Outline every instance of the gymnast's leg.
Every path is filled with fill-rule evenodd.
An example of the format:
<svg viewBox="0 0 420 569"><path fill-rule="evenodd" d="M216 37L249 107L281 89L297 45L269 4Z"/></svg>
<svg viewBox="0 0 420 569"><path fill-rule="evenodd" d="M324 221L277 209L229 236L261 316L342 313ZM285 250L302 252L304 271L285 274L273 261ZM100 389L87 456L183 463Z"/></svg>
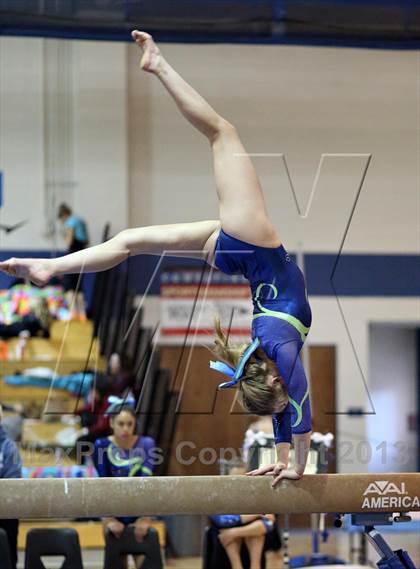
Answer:
<svg viewBox="0 0 420 569"><path fill-rule="evenodd" d="M252 163L244 148L234 127L216 113L204 99L176 73L164 59L149 35L141 32L133 32L133 37L144 50L142 68L156 74L173 97L184 116L207 137L212 147L216 182L220 208L220 222L216 220L185 224L167 225L125 230L108 242L56 259L10 259L0 264L0 269L13 276L28 278L38 285L44 285L52 276L82 272L94 272L108 269L124 261L128 256L143 253L156 253L168 250L186 250L183 256L196 257L198 253L187 253L187 250L204 251L210 261L221 223L223 229L234 237L261 246L276 246L280 244L279 238L268 218L261 187Z"/></svg>
<svg viewBox="0 0 420 569"><path fill-rule="evenodd" d="M236 130L230 123L219 115L166 61L150 35L136 30L132 32L133 39L144 51L140 66L145 70L156 75L173 98L184 117L208 139L212 149L216 184L219 201L222 228L233 237L258 245L270 247L280 245L280 239L268 218L262 190L253 165L243 146Z"/></svg>
<svg viewBox="0 0 420 569"><path fill-rule="evenodd" d="M230 541L222 542L223 547L229 559L231 565L231 569L243 569L243 566L240 553L242 544L242 539L233 539ZM223 530L222 533L227 530Z"/></svg>
<svg viewBox="0 0 420 569"><path fill-rule="evenodd" d="M264 546L265 536L265 532L260 535L251 537L245 538L245 543L247 547L249 553L250 559L250 569L261 569L261 560Z"/></svg>
<svg viewBox="0 0 420 569"><path fill-rule="evenodd" d="M112 268L125 260L130 256L141 254L158 254L168 250L172 255L197 258L209 258L209 254L213 251L215 238L219 230L220 223L217 219L198 222L151 226L124 230L108 241L92 247L67 255L53 259L10 259L0 264L0 269L10 275L22 278L27 278L36 284L41 286L45 284L54 276L73 273L102 271Z"/></svg>
<svg viewBox="0 0 420 569"><path fill-rule="evenodd" d="M265 535L267 531L265 524L263 523L261 519L255 519L255 516L241 516L241 520L246 523L244 525L223 529L219 533L219 539L230 559L230 551L231 544L241 542L245 540L250 555L251 565L250 569L260 569L262 549L264 544Z"/></svg>

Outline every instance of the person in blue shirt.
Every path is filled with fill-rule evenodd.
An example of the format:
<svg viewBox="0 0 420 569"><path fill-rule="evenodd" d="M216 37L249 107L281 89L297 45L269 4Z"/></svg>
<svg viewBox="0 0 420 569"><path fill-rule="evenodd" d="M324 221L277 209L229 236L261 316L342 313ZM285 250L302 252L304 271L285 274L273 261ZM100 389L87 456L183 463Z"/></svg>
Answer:
<svg viewBox="0 0 420 569"><path fill-rule="evenodd" d="M232 346L217 323L215 351L223 361L211 363L212 368L227 375L228 379L219 388L238 386L245 409L252 413L273 416L278 462L249 473L253 475L272 475L274 486L283 478L298 479L304 474L310 446L311 416L308 384L299 354L311 326L311 313L303 275L284 247L282 239L269 218L262 188L251 160L242 143L235 127L220 115L170 66L149 34L135 30L131 36L143 52L140 64L142 69L156 76L172 97L183 116L206 137L211 148L219 207L219 219L188 223L143 227L124 230L105 243L56 259L10 259L0 264L0 270L31 279L35 283L43 283L52 276L77 272L82 269L88 272L107 270L134 255L168 253L172 251L179 256L204 258L210 265L230 274L241 274L249 280L254 308L251 342L240 347ZM288 467L289 451L292 440L295 448L295 465Z"/></svg>
<svg viewBox="0 0 420 569"><path fill-rule="evenodd" d="M88 246L89 242L88 232L86 222L80 217L73 214L72 209L65 203L61 203L58 209L58 218L61 222L65 230L64 238L66 243L68 254L76 252L84 249ZM79 274L73 274L71 275L66 275L64 279L64 288L67 290L76 290L79 279Z"/></svg>
<svg viewBox="0 0 420 569"><path fill-rule="evenodd" d="M0 404L0 479L18 478L22 478L22 463L17 446L8 436L2 424L2 408ZM6 532L9 544L9 548L11 556L12 567L15 569L17 562L17 541L19 521L16 519L0 519L0 528Z"/></svg>
<svg viewBox="0 0 420 569"><path fill-rule="evenodd" d="M88 244L89 241L86 223L82 218L73 214L72 209L65 203L61 203L58 209L58 218L62 223L66 231L65 234L65 240L70 253L85 248Z"/></svg>
<svg viewBox="0 0 420 569"><path fill-rule="evenodd" d="M154 439L150 437L136 435L136 415L134 409L134 401L128 400L124 401L115 397L111 397L107 413L110 417L110 424L112 431L112 436L96 439L94 448L93 461L99 477L134 477L152 476L157 457L155 454L156 446ZM133 532L136 540L142 543L142 550L144 554L135 556L136 567L142 566L143 562L148 566L155 568L162 567L161 555L158 534L151 526L151 519L139 517L119 517L117 518L103 518L105 537L105 556L104 567L111 567L115 565L117 555L115 544L115 539L129 539L128 530Z"/></svg>

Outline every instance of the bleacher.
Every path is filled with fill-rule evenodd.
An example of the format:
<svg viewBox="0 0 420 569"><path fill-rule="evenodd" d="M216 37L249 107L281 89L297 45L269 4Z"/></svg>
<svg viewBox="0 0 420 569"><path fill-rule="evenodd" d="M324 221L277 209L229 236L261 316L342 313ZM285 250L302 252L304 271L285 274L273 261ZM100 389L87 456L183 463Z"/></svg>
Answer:
<svg viewBox="0 0 420 569"><path fill-rule="evenodd" d="M93 373L93 383L97 373L106 373L110 355L115 352L128 357L134 364L134 382L131 389L137 399L143 393L138 402L140 434L152 436L163 450L169 447L173 420L162 412L167 402L174 398L171 392L171 374L159 366L159 352L153 348L153 332L142 326L142 311L134 307L134 296L127 291L127 277L124 267L98 274L94 287L88 319L52 322L49 338L34 337L28 338L22 360L14 358L18 337L7 340L7 359L0 360L0 402L6 406L19 405L21 419L21 435L18 443L23 464L23 477L61 476L86 476L97 475L93 467L77 466L71 452L72 443L60 435L70 426L62 422L63 415L74 415L82 397L83 378ZM103 526L100 519L92 520L21 520L18 539L18 549L23 552L25 548L28 532L35 528L71 528L76 530L83 550L102 550L104 546ZM36 377L24 381L24 370L39 370L39 367L53 372L50 378ZM68 388L57 380L77 373L82 377L79 391L73 385ZM153 521L152 525L158 533L160 545L164 549L166 542L165 525L163 521ZM159 467L159 474L164 474L168 463L166 459ZM12 412L4 412L5 418L16 417Z"/></svg>

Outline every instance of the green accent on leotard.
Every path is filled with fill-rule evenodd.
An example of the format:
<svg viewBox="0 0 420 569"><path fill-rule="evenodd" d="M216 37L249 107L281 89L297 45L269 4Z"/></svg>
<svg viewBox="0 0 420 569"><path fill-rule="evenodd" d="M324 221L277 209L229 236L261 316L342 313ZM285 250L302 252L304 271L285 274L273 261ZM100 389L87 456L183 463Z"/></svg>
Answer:
<svg viewBox="0 0 420 569"><path fill-rule="evenodd" d="M270 283L260 283L257 287L254 300L256 304L261 311L261 313L257 313L253 315L253 319L255 319L264 316L269 316L284 320L290 324L299 332L301 336L302 342L305 342L307 336L309 332L310 328L305 326L301 321L292 315L284 312L277 311L271 310L263 306L260 302L259 297L261 290L264 286L269 286L273 290L274 294L274 300L278 295L278 291L276 286Z"/></svg>
<svg viewBox="0 0 420 569"><path fill-rule="evenodd" d="M147 467L143 465L143 461L142 457L134 457L130 459L121 459L113 454L112 449L112 444L107 447L107 456L109 460L114 466L119 467L125 467L132 466L128 474L129 477L135 476L140 469L145 475L152 476L153 474L151 470Z"/></svg>
<svg viewBox="0 0 420 569"><path fill-rule="evenodd" d="M142 471L146 476L152 476L153 474L151 470L147 467L142 464L136 464L138 465L134 465L132 469L129 472L128 476L131 477L136 475L138 471Z"/></svg>
<svg viewBox="0 0 420 569"><path fill-rule="evenodd" d="M302 409L305 402L309 395L309 387L308 387L300 404L295 401L294 399L289 396L289 401L295 409L297 414L296 420L292 426L292 428L296 427L301 423L303 415L303 413Z"/></svg>

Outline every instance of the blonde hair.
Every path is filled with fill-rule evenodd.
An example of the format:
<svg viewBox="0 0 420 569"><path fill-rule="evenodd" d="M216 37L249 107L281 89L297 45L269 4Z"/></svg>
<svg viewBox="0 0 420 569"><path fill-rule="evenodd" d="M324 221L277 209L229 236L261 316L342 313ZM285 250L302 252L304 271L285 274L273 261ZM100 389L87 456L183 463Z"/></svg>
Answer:
<svg viewBox="0 0 420 569"><path fill-rule="evenodd" d="M278 383L270 386L267 382L267 378L270 374L274 375L278 375L274 362L268 358L262 348L258 348L250 357L244 369L244 376L237 384L240 391L240 401L245 410L256 415L266 415L283 410L287 405L288 401L287 390L283 383ZM240 344L232 345L228 343L228 338L222 330L219 317L215 321L215 345L212 351L217 357L235 369L237 366L241 357L250 344Z"/></svg>

